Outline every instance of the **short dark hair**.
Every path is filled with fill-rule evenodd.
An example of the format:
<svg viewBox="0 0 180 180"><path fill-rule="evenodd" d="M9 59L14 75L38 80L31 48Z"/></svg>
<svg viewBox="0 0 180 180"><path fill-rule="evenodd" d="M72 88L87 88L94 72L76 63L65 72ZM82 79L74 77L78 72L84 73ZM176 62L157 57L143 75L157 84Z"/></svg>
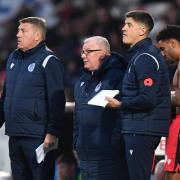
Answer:
<svg viewBox="0 0 180 180"><path fill-rule="evenodd" d="M180 42L180 26L178 25L167 25L165 28L160 31L156 37L157 42L161 40L164 40L175 39Z"/></svg>
<svg viewBox="0 0 180 180"><path fill-rule="evenodd" d="M46 36L47 28L46 20L44 18L40 17L26 17L28 18L24 18L20 20L19 21L20 25L22 23L28 23L32 24L41 30L42 34L42 36L43 40L44 40Z"/></svg>
<svg viewBox="0 0 180 180"><path fill-rule="evenodd" d="M154 26L154 22L152 17L148 12L141 10L135 10L133 11L127 12L125 15L126 18L133 18L133 20L136 20L134 21L139 22L143 24L147 27L149 33L153 28Z"/></svg>

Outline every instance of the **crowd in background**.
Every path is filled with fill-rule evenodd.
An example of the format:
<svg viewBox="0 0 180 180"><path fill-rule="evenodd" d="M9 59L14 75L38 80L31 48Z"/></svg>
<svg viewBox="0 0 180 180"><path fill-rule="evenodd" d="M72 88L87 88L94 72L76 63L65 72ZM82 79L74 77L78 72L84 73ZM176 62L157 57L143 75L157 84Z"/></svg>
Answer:
<svg viewBox="0 0 180 180"><path fill-rule="evenodd" d="M155 27L151 34L153 40L157 32L167 24L180 24L180 18L178 9L180 8L180 0L175 0L171 1L165 0L95 0L88 1L82 0L18 0L14 1L8 0L1 0L0 3L0 88L3 84L5 66L8 55L16 46L16 31L18 24L18 20L24 17L31 16L43 16L47 21L48 26L47 41L48 46L54 51L57 56L61 58L65 67L65 73L66 101L74 101L73 92L74 85L81 73L82 67L82 63L80 53L82 42L84 38L94 35L100 35L106 37L109 41L111 45L111 50L119 52L123 54L126 48L122 43L122 37L121 30L124 18L124 14L128 11L135 9L141 9L146 10L151 14L152 14L155 21Z"/></svg>

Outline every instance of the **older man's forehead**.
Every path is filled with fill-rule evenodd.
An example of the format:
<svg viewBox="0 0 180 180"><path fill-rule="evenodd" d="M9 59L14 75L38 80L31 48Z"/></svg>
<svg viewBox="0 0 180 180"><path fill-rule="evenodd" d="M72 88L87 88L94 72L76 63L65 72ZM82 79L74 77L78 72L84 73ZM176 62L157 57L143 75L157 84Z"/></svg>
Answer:
<svg viewBox="0 0 180 180"><path fill-rule="evenodd" d="M88 42L84 43L83 47L85 48L89 48L94 47L92 48L96 47L100 47L99 46L95 40L89 40L91 41L86 41Z"/></svg>

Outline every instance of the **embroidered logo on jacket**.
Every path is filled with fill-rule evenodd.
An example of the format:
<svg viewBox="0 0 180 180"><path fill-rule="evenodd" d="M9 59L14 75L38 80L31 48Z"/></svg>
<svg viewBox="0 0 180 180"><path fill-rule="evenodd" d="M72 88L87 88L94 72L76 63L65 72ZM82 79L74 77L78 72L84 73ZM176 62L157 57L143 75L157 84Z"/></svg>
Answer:
<svg viewBox="0 0 180 180"><path fill-rule="evenodd" d="M28 66L28 70L29 72L33 72L33 71L35 67L35 63L33 63Z"/></svg>
<svg viewBox="0 0 180 180"><path fill-rule="evenodd" d="M128 72L129 74L131 71L131 67L129 67Z"/></svg>
<svg viewBox="0 0 180 180"><path fill-rule="evenodd" d="M11 62L10 66L11 71L15 65L16 64L12 63Z"/></svg>
<svg viewBox="0 0 180 180"><path fill-rule="evenodd" d="M100 82L99 82L96 87L95 90L95 92L98 92L101 87L102 83Z"/></svg>
<svg viewBox="0 0 180 180"><path fill-rule="evenodd" d="M132 156L133 153L133 149L130 149L129 152Z"/></svg>
<svg viewBox="0 0 180 180"><path fill-rule="evenodd" d="M85 82L81 82L80 85L81 88L83 86Z"/></svg>

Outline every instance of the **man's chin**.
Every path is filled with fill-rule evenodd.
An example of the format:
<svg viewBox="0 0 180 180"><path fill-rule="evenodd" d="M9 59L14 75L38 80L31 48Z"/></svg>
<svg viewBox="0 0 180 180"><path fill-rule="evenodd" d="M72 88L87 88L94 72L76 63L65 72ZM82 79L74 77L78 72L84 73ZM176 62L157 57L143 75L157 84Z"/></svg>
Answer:
<svg viewBox="0 0 180 180"><path fill-rule="evenodd" d="M91 71L90 68L89 68L85 66L84 65L84 69L87 71Z"/></svg>
<svg viewBox="0 0 180 180"><path fill-rule="evenodd" d="M19 45L17 45L17 48L21 50L23 50L23 47Z"/></svg>
<svg viewBox="0 0 180 180"><path fill-rule="evenodd" d="M17 44L17 48L20 49L23 47L19 45L18 46Z"/></svg>
<svg viewBox="0 0 180 180"><path fill-rule="evenodd" d="M129 45L130 43L126 40L124 39L122 40L123 44Z"/></svg>

